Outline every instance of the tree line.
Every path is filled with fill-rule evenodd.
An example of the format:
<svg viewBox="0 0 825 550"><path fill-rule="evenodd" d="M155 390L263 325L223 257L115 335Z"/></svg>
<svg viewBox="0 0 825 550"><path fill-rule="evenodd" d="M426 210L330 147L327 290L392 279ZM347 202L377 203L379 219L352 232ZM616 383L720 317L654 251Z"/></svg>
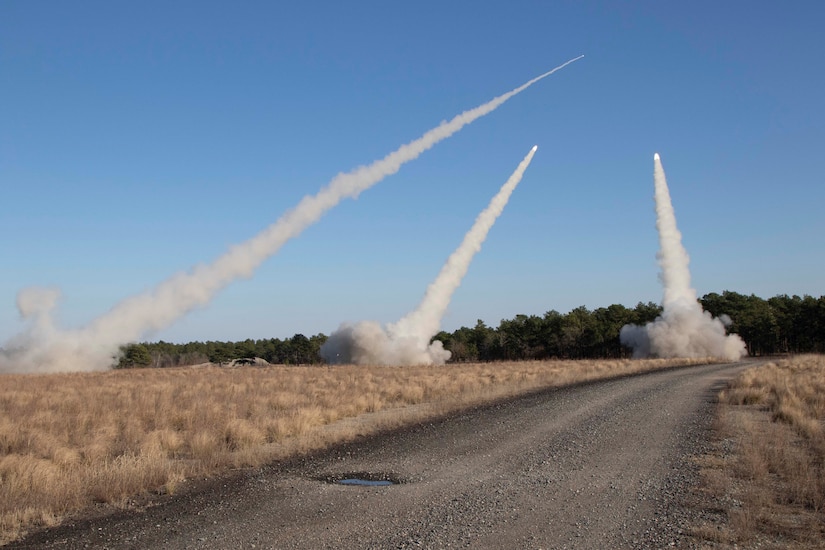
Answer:
<svg viewBox="0 0 825 550"><path fill-rule="evenodd" d="M796 296L779 295L765 300L754 295L749 296L727 291L721 294L711 293L702 297L700 301L704 309L715 316L728 315L732 322L729 331L740 335L746 344L749 355L765 355L787 353L825 353L825 295L818 298L806 295L802 297Z"/></svg>
<svg viewBox="0 0 825 550"><path fill-rule="evenodd" d="M627 358L632 352L619 342L619 332L626 323L642 325L654 320L663 311L657 303L640 303L631 309L617 304L592 310L582 306L564 314L552 310L542 315L517 315L512 319L503 319L497 328L489 327L480 319L473 328L462 327L451 333L443 331L434 336L452 353L451 362L462 362L541 359ZM724 315L730 318L728 332L739 334L745 341L749 355L764 355L786 353L825 353L825 297L779 295L766 300L756 296L725 291L705 295L699 300L704 310L716 317ZM249 339L239 342L195 342L176 344L166 342L131 344L124 347L116 366L121 368L182 366L208 362L226 363L239 359L258 357L275 364L313 364L324 363L318 351L328 337L323 334L307 337L301 333L287 339Z"/></svg>
<svg viewBox="0 0 825 550"><path fill-rule="evenodd" d="M227 342L213 341L178 344L166 342L131 344L122 347L121 352L116 368L146 367L168 367L192 365L209 362L223 364L237 360L258 357L275 364L313 364L323 362L319 354L321 345L328 339L324 334L307 337L302 334L297 334L290 338L282 340L277 338L255 340L249 339L237 342Z"/></svg>

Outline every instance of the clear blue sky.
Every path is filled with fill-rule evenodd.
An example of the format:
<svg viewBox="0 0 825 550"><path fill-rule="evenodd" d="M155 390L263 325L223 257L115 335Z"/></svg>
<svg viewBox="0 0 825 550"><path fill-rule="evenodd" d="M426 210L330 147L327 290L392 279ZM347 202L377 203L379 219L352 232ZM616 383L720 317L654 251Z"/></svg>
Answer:
<svg viewBox="0 0 825 550"><path fill-rule="evenodd" d="M481 319L493 326L512 316L660 300L653 205L652 155L661 153L698 294L731 290L767 297L782 293L825 295L825 5L821 2L443 2L61 2L5 1L0 11L0 342L23 329L14 304L18 289L33 285L58 286L64 293L58 318L66 328L84 325L122 299L149 288L177 272L216 258L232 244L247 240L339 173L379 158L451 116L486 101L581 53L587 57L546 79L425 154L354 201L349 199L266 262L251 279L235 282L211 303L148 340L233 340L331 332L341 321L396 321L413 307L476 217L534 143L538 154L454 297L442 327L450 331Z"/></svg>

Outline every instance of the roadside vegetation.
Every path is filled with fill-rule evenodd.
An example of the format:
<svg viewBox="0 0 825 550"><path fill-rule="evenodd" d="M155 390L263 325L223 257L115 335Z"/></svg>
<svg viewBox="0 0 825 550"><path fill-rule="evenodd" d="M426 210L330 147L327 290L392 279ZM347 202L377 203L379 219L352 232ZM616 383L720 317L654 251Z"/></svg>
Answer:
<svg viewBox="0 0 825 550"><path fill-rule="evenodd" d="M808 548L822 548L825 540L825 409L825 355L802 355L769 363L743 372L719 395L718 438L712 451L699 459L703 482L698 495L697 507L713 512L706 515L706 521L695 529L694 535L711 547Z"/></svg>
<svg viewBox="0 0 825 550"><path fill-rule="evenodd" d="M7 375L0 377L0 544L17 538L28 528L53 525L66 515L100 502L119 507L132 506L134 498L177 491L188 478L208 476L236 467L260 465L385 429L430 418L478 404L541 388L556 387L578 382L707 361L689 360L617 360L609 361L555 361L466 364L437 367L280 366L225 368L216 367L118 370L109 372L36 375Z"/></svg>

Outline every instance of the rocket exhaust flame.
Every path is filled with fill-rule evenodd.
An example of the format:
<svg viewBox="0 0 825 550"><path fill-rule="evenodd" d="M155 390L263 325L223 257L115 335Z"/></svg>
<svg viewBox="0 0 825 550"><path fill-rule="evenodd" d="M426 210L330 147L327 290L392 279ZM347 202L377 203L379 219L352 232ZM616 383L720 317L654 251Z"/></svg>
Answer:
<svg viewBox="0 0 825 550"><path fill-rule="evenodd" d="M450 351L444 350L441 341L429 342L440 329L440 323L454 293L464 277L475 254L479 251L491 228L502 212L515 188L521 180L537 149L535 145L483 211L479 215L459 246L449 257L436 278L429 286L423 299L416 309L394 324L390 324L385 329L375 322L362 322L354 325L344 324L332 334L321 348L321 356L330 363L353 363L363 365L397 365L444 364L450 357Z"/></svg>
<svg viewBox="0 0 825 550"><path fill-rule="evenodd" d="M657 255L661 269L661 279L664 287L663 314L644 326L626 325L621 329L620 339L623 344L632 348L634 357L644 357L653 356L665 358L680 357L719 357L737 361L746 354L744 343L737 334L726 335L724 323L702 310L695 291L691 286L688 254L682 244L660 156L656 153L654 157L654 173L655 201L657 218L656 225L659 237L660 249Z"/></svg>
<svg viewBox="0 0 825 550"><path fill-rule="evenodd" d="M297 236L345 198L357 196L443 140L451 136L468 124L489 113L530 86L583 57L579 56L482 105L464 112L428 131L419 138L400 147L382 159L335 177L315 195L303 198L298 205L250 240L235 246L210 264L200 265L188 272L178 273L148 292L125 299L108 312L81 329L64 331L56 328L51 321L50 308L40 308L33 312L26 306L18 305L22 316L35 318L29 328L6 343L0 354L0 372L42 372L100 370L108 368L121 345L138 340L165 328L196 307L205 305L222 289L237 279L250 276L268 258L274 254L289 240ZM25 302L53 304L56 298L54 290L24 289Z"/></svg>

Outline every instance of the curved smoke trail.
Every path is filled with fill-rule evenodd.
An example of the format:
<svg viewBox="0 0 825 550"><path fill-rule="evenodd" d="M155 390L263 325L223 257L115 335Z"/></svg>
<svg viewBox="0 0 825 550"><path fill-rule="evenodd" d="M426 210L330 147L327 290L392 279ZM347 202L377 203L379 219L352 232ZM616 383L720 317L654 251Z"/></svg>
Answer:
<svg viewBox="0 0 825 550"><path fill-rule="evenodd" d="M509 99L537 82L583 57L579 56L476 108L463 112L372 164L338 175L315 195L303 198L297 206L250 240L235 246L211 264L198 266L189 272L176 274L150 291L126 299L82 329L62 332L52 324L48 310L41 308L34 311L18 306L23 317L36 317L29 330L9 341L0 355L0 372L45 372L83 370L102 370L108 368L121 345L137 340L166 327L196 307L206 304L222 289L238 278L251 276L255 269L276 252L289 240L320 219L322 215L345 198L357 196L386 177L397 172L401 166L477 119L491 112ZM41 289L26 289L27 296L36 295ZM51 297L54 291L49 289L43 291Z"/></svg>
<svg viewBox="0 0 825 550"><path fill-rule="evenodd" d="M688 254L682 243L682 236L678 229L665 175L658 152L654 157L654 171L655 201L657 218L656 225L659 237L660 249L657 256L661 269L661 278L664 288L663 313L652 322L644 326L626 325L621 329L620 338L622 343L632 348L634 357L719 357L735 361L746 354L745 344L737 334L726 335L725 327L721 320L712 317L709 313L702 310L695 291L691 286Z"/></svg>
<svg viewBox="0 0 825 550"><path fill-rule="evenodd" d="M387 325L386 330L374 322L362 322L354 325L344 324L330 336L321 349L321 356L330 363L353 363L363 365L397 365L444 364L450 357L450 351L444 350L441 341L429 342L439 330L441 321L453 294L466 274L473 257L480 249L490 230L506 205L537 150L534 146L483 211L479 215L459 246L449 257L436 278L429 286L423 299L416 309L394 324Z"/></svg>

